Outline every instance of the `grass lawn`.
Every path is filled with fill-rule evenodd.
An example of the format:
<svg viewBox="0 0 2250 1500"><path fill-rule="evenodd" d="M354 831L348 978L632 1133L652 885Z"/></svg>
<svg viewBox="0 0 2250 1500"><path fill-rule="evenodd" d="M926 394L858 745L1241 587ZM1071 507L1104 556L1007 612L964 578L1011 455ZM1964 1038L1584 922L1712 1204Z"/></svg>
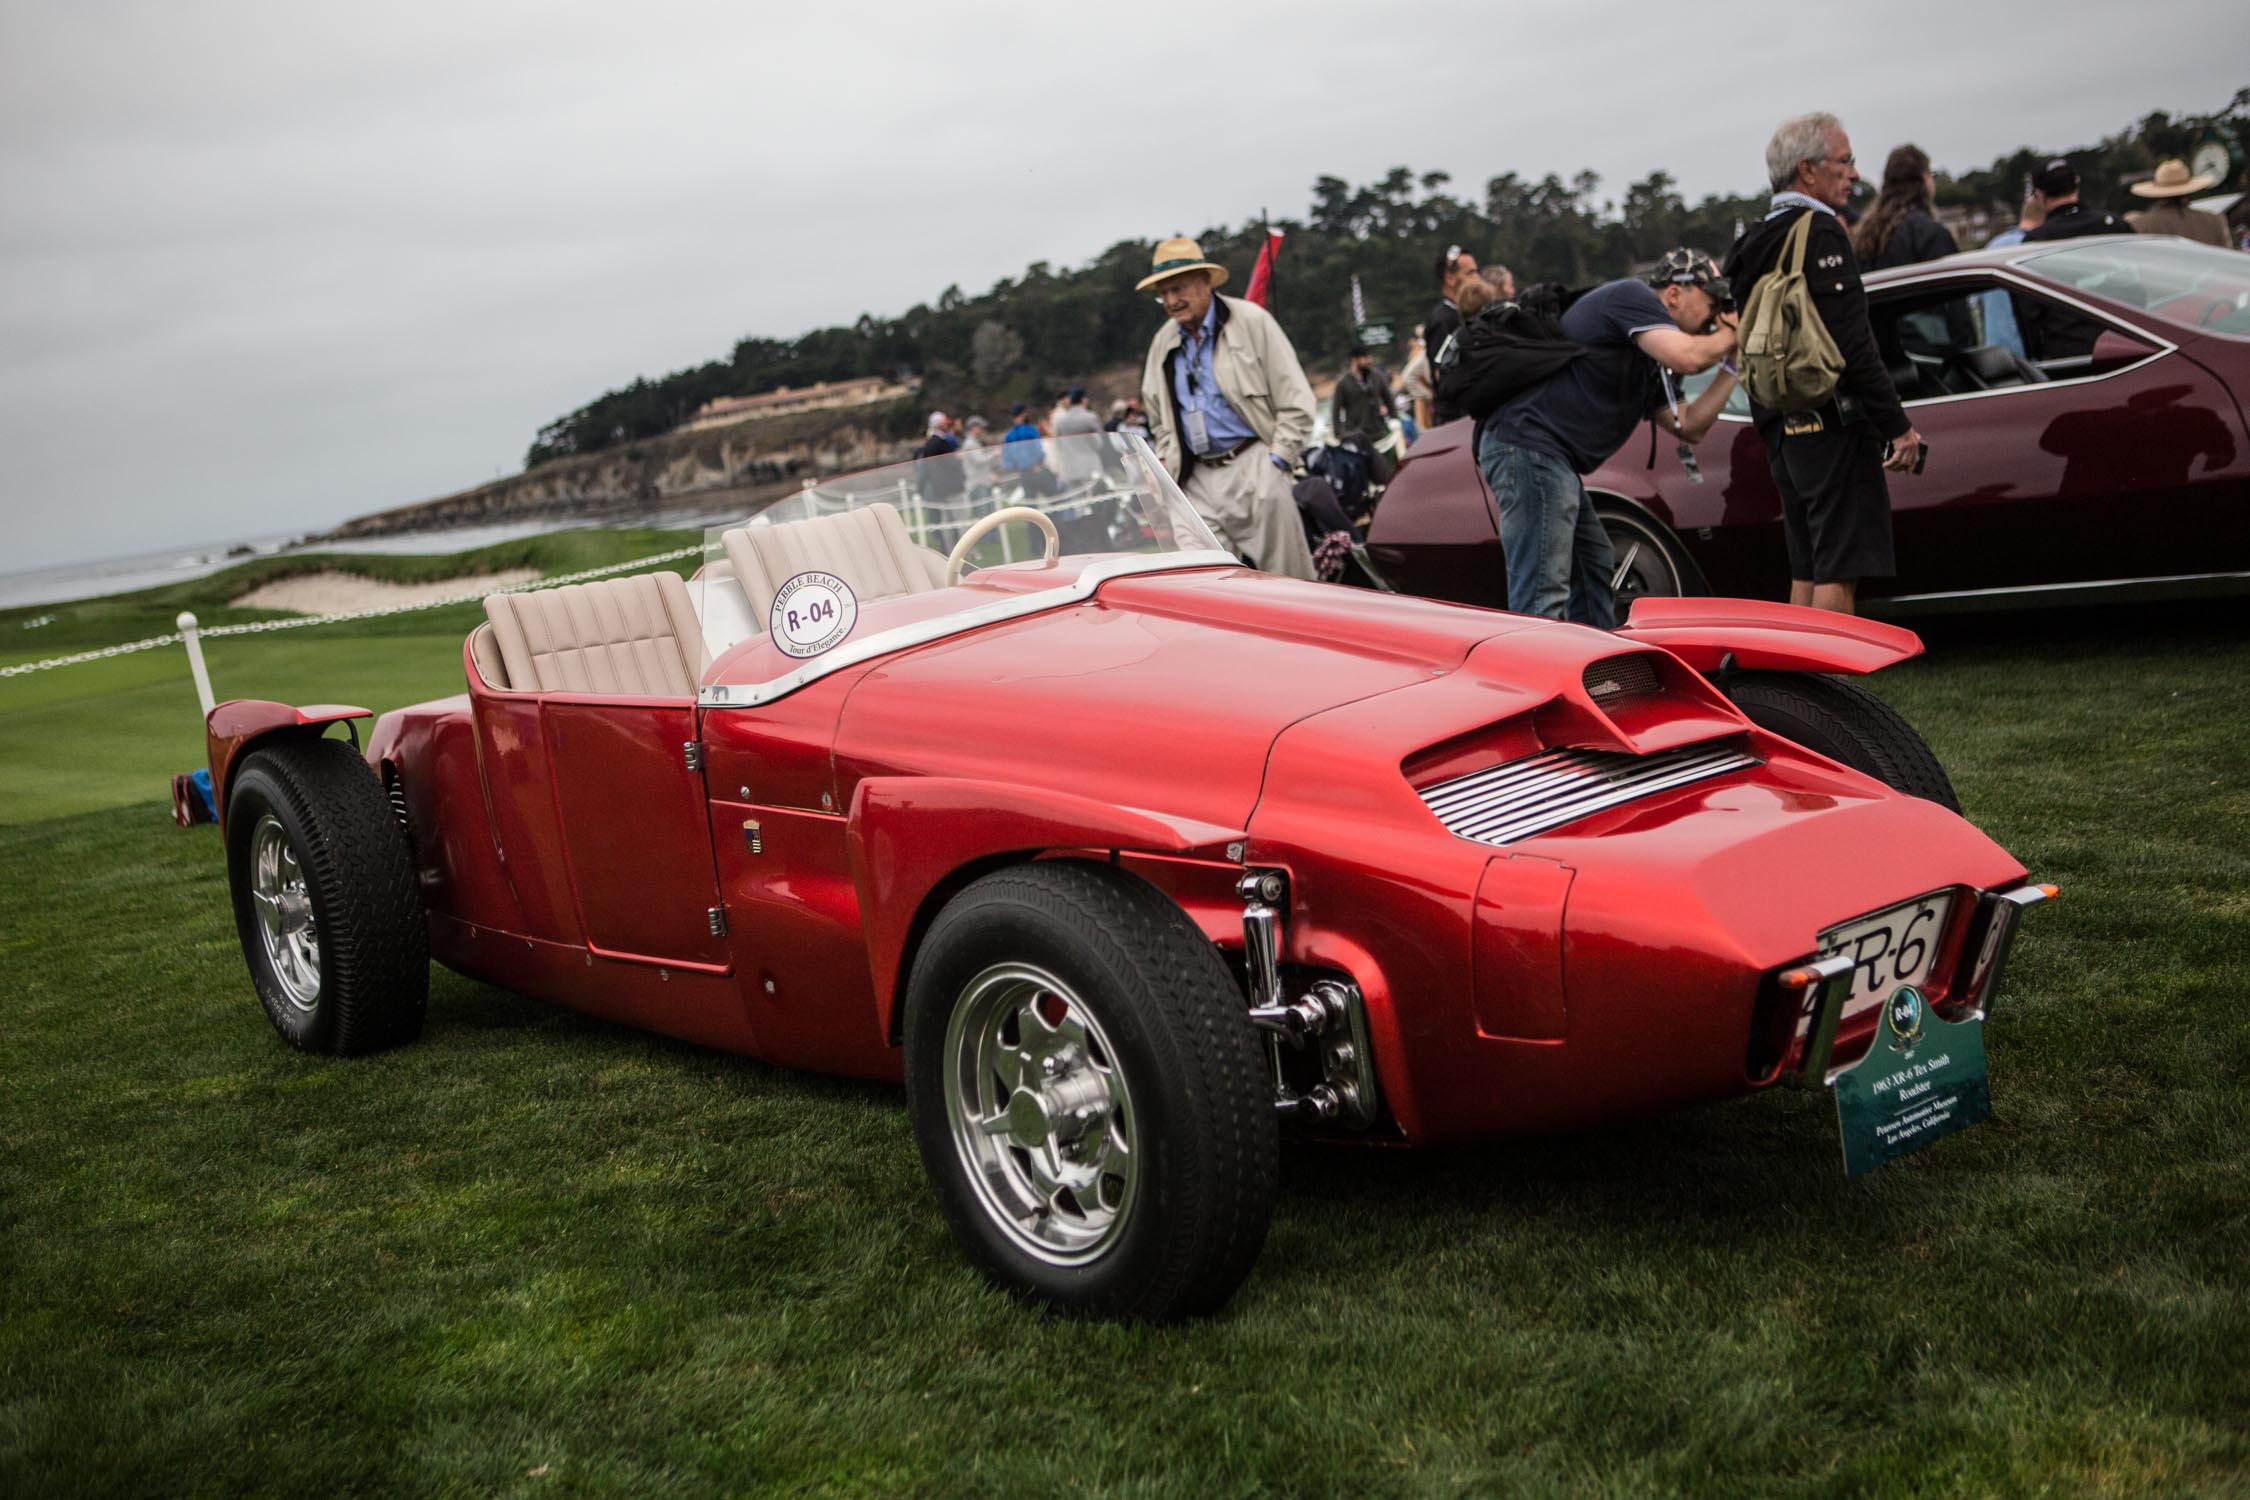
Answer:
<svg viewBox="0 0 2250 1500"><path fill-rule="evenodd" d="M1164 1495L2241 1493L2250 1489L2250 1180L2250 746L2243 732L2250 632L2215 608L1965 622L1932 632L1933 655L1877 679L1944 758L1973 816L2065 896L2030 914L1988 1036L1997 1119L1857 1183L1842 1179L1830 1099L1784 1092L1572 1137L1425 1153L1292 1147L1264 1260L1223 1316L1166 1330L1048 1319L984 1287L953 1249L924 1184L897 1091L811 1078L615 1028L436 971L424 1041L353 1064L288 1052L259 1013L235 942L214 834L170 827L161 778L200 759L177 651L0 683L0 1490L22 1496L242 1491ZM219 692L355 700L376 708L456 689L462 618L423 615L394 635L334 627L215 645Z"/></svg>

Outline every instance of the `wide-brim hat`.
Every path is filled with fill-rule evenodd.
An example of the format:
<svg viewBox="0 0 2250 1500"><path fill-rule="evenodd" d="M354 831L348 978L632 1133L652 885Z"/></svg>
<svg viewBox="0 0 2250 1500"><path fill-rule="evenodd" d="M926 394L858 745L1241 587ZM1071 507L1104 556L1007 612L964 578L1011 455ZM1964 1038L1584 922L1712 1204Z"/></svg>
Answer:
<svg viewBox="0 0 2250 1500"><path fill-rule="evenodd" d="M2218 180L2217 176L2202 174L2191 175L2187 164L2179 159L2167 159L2159 165L2150 181L2130 185L2130 190L2134 195L2146 198L2167 198L2186 195L2213 186Z"/></svg>
<svg viewBox="0 0 2250 1500"><path fill-rule="evenodd" d="M1211 272L1211 286L1216 287L1225 283L1229 274L1224 267L1205 259L1198 243L1190 238L1173 238L1160 241L1153 252L1151 274L1136 284L1136 291L1143 291L1184 274L1195 271Z"/></svg>

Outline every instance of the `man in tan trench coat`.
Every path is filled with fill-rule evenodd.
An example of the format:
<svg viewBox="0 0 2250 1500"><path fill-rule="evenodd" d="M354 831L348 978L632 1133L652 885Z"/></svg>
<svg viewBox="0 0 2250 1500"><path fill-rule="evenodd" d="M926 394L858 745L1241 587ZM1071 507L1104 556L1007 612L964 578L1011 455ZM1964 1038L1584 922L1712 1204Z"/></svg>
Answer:
<svg viewBox="0 0 2250 1500"><path fill-rule="evenodd" d="M1292 468L1313 431L1315 399L1290 342L1270 314L1256 304L1215 295L1228 272L1205 259L1195 241L1182 238L1159 242L1150 274L1137 289L1154 290L1169 319L1153 339L1144 369L1142 391L1154 450L1202 517L1228 547L1265 571L1306 579L1314 577L1311 558L1293 497Z"/></svg>

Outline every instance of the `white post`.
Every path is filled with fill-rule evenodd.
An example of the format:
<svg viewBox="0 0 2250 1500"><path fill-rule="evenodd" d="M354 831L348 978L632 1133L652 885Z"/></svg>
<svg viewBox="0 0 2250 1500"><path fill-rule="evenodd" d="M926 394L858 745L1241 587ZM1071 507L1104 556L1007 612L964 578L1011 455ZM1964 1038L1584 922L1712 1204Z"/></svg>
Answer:
<svg viewBox="0 0 2250 1500"><path fill-rule="evenodd" d="M197 617L192 612L182 611L176 621L182 635L203 716L207 721L215 705L214 697L200 643Z"/></svg>

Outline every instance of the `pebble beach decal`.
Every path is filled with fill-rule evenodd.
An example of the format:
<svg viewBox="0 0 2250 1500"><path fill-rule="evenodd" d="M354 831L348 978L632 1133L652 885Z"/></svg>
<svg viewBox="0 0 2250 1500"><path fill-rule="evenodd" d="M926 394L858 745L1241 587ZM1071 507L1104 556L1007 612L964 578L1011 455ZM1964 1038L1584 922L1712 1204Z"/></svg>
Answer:
<svg viewBox="0 0 2250 1500"><path fill-rule="evenodd" d="M782 651L793 658L809 658L826 652L842 642L856 625L857 605L853 590L841 579L825 572L809 571L792 576L778 589L771 607L769 623L770 636Z"/></svg>

